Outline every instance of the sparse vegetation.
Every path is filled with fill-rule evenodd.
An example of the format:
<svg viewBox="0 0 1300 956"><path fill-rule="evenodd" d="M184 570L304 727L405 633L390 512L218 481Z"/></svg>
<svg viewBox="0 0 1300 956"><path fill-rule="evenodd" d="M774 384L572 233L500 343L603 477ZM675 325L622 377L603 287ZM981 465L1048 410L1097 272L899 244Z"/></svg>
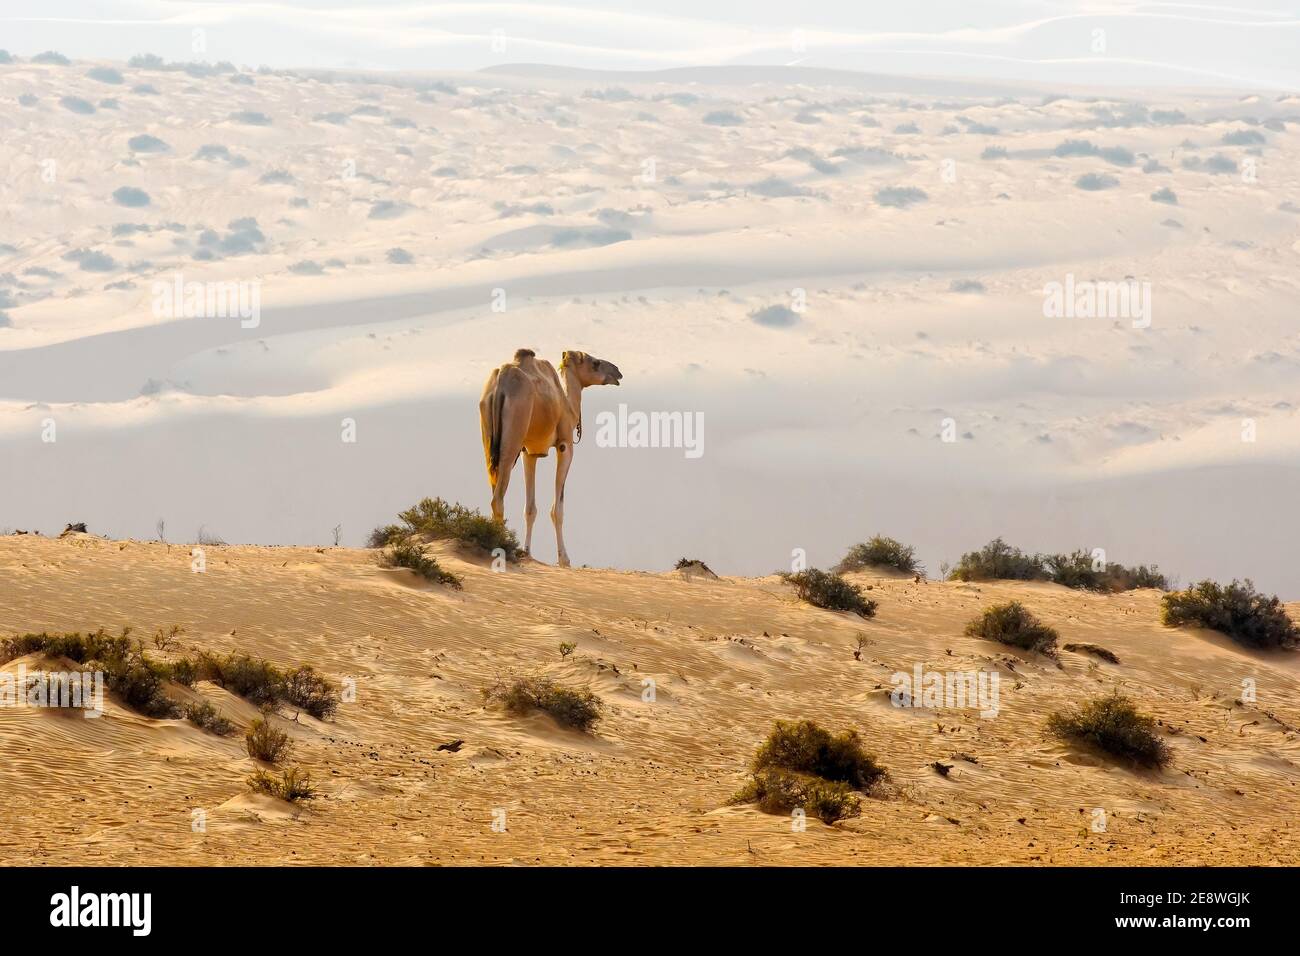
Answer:
<svg viewBox="0 0 1300 956"><path fill-rule="evenodd" d="M949 577L954 580L974 581L1002 579L1017 580L1042 580L1048 576L1039 556L1027 554L1007 544L999 536L979 550L963 554L955 567L951 571Z"/></svg>
<svg viewBox="0 0 1300 956"><path fill-rule="evenodd" d="M867 792L887 778L887 772L864 749L857 733L851 730L835 735L809 720L797 721L777 721L772 732L756 753L751 766L752 778L731 800L736 803L756 802L762 811L776 813L801 808L828 823L860 813L860 801L857 791Z"/></svg>
<svg viewBox="0 0 1300 956"><path fill-rule="evenodd" d="M262 707L271 707L284 703L298 707L317 719L324 719L336 713L338 703L336 687L307 664L284 672L267 661L244 654L233 653L223 656L202 652L193 666L194 678L208 680Z"/></svg>
<svg viewBox="0 0 1300 956"><path fill-rule="evenodd" d="M278 763L281 758L287 756L292 747L287 734L269 724L269 714L253 721L245 736L247 753L250 757L270 763Z"/></svg>
<svg viewBox="0 0 1300 956"><path fill-rule="evenodd" d="M1261 649L1295 648L1300 641L1300 629L1288 616L1278 597L1267 597L1256 590L1248 578L1243 582L1234 581L1225 586L1206 580L1185 590L1165 594L1162 600L1162 622L1168 626L1194 625L1218 631L1249 647Z"/></svg>
<svg viewBox="0 0 1300 956"><path fill-rule="evenodd" d="M877 602L863 598L861 588L845 580L841 576L814 568L794 573L782 573L781 578L793 586L799 598L819 608L850 611L865 618L874 617Z"/></svg>
<svg viewBox="0 0 1300 956"><path fill-rule="evenodd" d="M1055 630L1044 624L1017 600L987 607L980 616L967 624L965 631L967 635L1010 645L1025 650L1055 656L1058 636Z"/></svg>
<svg viewBox="0 0 1300 956"><path fill-rule="evenodd" d="M203 702L196 704L189 704L184 709L185 718L199 728L219 736L228 736L234 732L235 724L220 714L210 703Z"/></svg>
<svg viewBox="0 0 1300 956"><path fill-rule="evenodd" d="M145 716L165 719L180 716L180 707L164 693L164 683L173 677L172 665L148 657L144 652L142 643L131 639L129 629L124 629L119 636L110 636L104 629L92 633L32 634L17 635L0 642L0 662L5 662L26 654L39 653L68 659L87 670L103 672L107 689L119 696L128 707Z"/></svg>
<svg viewBox="0 0 1300 956"><path fill-rule="evenodd" d="M324 719L333 715L337 710L339 701L334 687L327 679L320 675L309 665L303 665L286 672L284 683L284 700L291 705L299 708L318 719Z"/></svg>
<svg viewBox="0 0 1300 956"><path fill-rule="evenodd" d="M840 570L851 571L871 567L885 567L911 574L924 570L916 560L913 548L905 545L894 539L880 535L874 535L868 542L857 544L850 548L840 565Z"/></svg>
<svg viewBox="0 0 1300 956"><path fill-rule="evenodd" d="M394 542L402 540L408 532L399 525L391 524L377 527L370 533L367 539L367 548L383 548Z"/></svg>
<svg viewBox="0 0 1300 956"><path fill-rule="evenodd" d="M861 815L861 801L857 793L846 783L829 781L810 775L774 768L754 772L752 777L732 799L733 803L757 803L757 808L766 813L787 813L798 807L829 825L841 819Z"/></svg>
<svg viewBox="0 0 1300 956"><path fill-rule="evenodd" d="M562 725L588 733L601 718L603 705L600 699L590 691L571 689L544 677L518 678L507 686L501 683L483 692L487 700L501 702L511 714L522 715L538 710L545 712Z"/></svg>
<svg viewBox="0 0 1300 956"><path fill-rule="evenodd" d="M562 659L566 659L574 653L576 649L576 643L572 642L561 642L559 646L559 651Z"/></svg>
<svg viewBox="0 0 1300 956"><path fill-rule="evenodd" d="M521 550L517 537L504 523L485 516L477 510L447 502L440 498L427 498L397 516L406 526L405 534L417 534L440 540L454 540L474 546L488 552L501 549L508 560L516 560Z"/></svg>
<svg viewBox="0 0 1300 956"><path fill-rule="evenodd" d="M1108 649L1091 643L1069 643L1063 645L1063 649L1070 652L1088 654L1114 664L1120 664L1118 656Z"/></svg>
<svg viewBox="0 0 1300 956"><path fill-rule="evenodd" d="M1089 745L1109 754L1142 766L1158 768L1167 765L1171 757L1169 748L1157 735L1153 718L1139 712L1128 698L1115 692L1086 702L1076 710L1066 713L1054 713L1049 716L1047 726L1049 732L1060 738Z"/></svg>
<svg viewBox="0 0 1300 956"><path fill-rule="evenodd" d="M1051 581L1066 587L1104 592L1115 592L1147 587L1161 589L1168 588L1167 578L1154 566L1127 567L1113 562L1100 566L1090 552L1077 550L1069 554L1030 554L1008 544L1000 538L996 538L979 550L963 554L957 565L944 575L947 579L966 581L1001 580Z"/></svg>
<svg viewBox="0 0 1300 956"><path fill-rule="evenodd" d="M1068 555L1062 554L1039 556L1048 578L1055 583L1068 587L1101 592L1116 592L1142 588L1167 589L1168 579L1154 566L1143 565L1130 568L1113 562L1098 567L1099 562L1088 552L1077 550Z"/></svg>
<svg viewBox="0 0 1300 956"><path fill-rule="evenodd" d="M402 538L395 541L381 557L381 563L386 567L392 568L399 567L410 569L423 579L434 583L447 585L456 590L463 589L463 582L458 576L442 568L435 559L427 554L425 546L417 543L408 538Z"/></svg>
<svg viewBox="0 0 1300 956"><path fill-rule="evenodd" d="M292 803L314 799L318 795L313 783L310 773L294 767L284 769L279 777L260 769L250 776L247 782L252 791L265 794Z"/></svg>

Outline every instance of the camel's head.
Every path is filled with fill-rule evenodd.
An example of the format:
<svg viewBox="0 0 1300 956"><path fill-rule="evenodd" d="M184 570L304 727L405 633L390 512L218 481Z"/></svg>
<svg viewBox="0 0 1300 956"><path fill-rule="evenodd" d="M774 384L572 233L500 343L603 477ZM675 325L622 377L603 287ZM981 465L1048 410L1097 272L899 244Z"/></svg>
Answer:
<svg viewBox="0 0 1300 956"><path fill-rule="evenodd" d="M622 374L617 366L610 362L596 358L580 351L565 351L562 356L560 369L571 369L582 387L597 385L620 385Z"/></svg>

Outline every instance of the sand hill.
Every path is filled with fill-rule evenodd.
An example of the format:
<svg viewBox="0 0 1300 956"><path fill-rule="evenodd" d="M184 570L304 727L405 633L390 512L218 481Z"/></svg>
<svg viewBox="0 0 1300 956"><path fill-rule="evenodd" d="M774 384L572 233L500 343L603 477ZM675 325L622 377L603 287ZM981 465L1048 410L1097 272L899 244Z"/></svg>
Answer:
<svg viewBox="0 0 1300 956"><path fill-rule="evenodd" d="M439 560L464 578L464 591L418 585L408 571L379 569L371 550L239 546L209 548L205 574L191 573L189 546L77 537L0 537L0 633L184 626L183 650L246 651L285 665L310 663L334 680L355 679L357 697L329 721L274 719L295 741L295 762L312 771L322 794L304 809L249 793L242 735L221 739L180 720L147 720L113 701L101 720L35 709L0 709L0 815L6 822L0 862L49 864L957 864L1295 864L1300 749L1297 658L1249 652L1212 633L1163 629L1153 590L1104 597L1043 584L962 584L853 574L880 605L870 622L798 603L780 579L558 569L528 561L501 574L440 547ZM793 832L790 819L726 803L742 782L747 762L775 719L798 717L860 731L893 779L854 819ZM1118 685L1160 720L1174 763L1162 772L1129 770L1045 736L1047 714ZM591 736L559 728L546 717L517 718L484 703L480 691L500 677L537 673L591 690L606 702L606 717ZM989 603L1016 597L1060 631L1062 642L1091 642L1115 652L1119 665L1064 651L1061 665L962 635L964 623ZM890 706L890 676L918 664L937 670L996 669L1002 675L1000 713L986 720L973 710L905 710ZM247 702L203 681L193 689L243 727L257 714ZM1245 678L1256 680L1258 704L1236 705ZM206 811L206 833L192 829L194 809ZM852 648L859 633L871 641L855 662ZM1097 807L1107 815L1104 833L1091 828ZM655 701L642 700L646 678L655 681ZM498 810L505 810L506 832L491 829ZM576 653L561 660L562 642L576 643Z"/></svg>

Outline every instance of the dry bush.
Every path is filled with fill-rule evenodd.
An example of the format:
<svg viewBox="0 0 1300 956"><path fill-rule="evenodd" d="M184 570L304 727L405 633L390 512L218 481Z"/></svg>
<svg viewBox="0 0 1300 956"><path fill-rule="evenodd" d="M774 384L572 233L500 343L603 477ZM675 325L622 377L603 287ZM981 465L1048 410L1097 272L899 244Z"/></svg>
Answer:
<svg viewBox="0 0 1300 956"><path fill-rule="evenodd" d="M273 727L269 722L268 718L255 719L246 734L246 748L250 757L270 763L278 763L281 758L287 756L291 749L291 744L287 734Z"/></svg>
<svg viewBox="0 0 1300 956"><path fill-rule="evenodd" d="M1050 714L1047 724L1048 731L1059 738L1089 745L1104 752L1142 766L1160 768L1168 764L1171 758L1169 747L1157 736L1154 718L1138 712L1132 701L1117 692L1090 700L1073 712Z"/></svg>
<svg viewBox="0 0 1300 956"><path fill-rule="evenodd" d="M781 578L793 586L799 598L819 608L850 611L866 619L874 616L878 603L863 597L861 589L837 575L813 567L796 573L782 573Z"/></svg>
<svg viewBox="0 0 1300 956"><path fill-rule="evenodd" d="M869 541L852 546L839 566L842 571L853 571L868 568L885 567L911 574L922 572L924 568L916 561L914 548L906 546L894 539L876 534Z"/></svg>
<svg viewBox="0 0 1300 956"><path fill-rule="evenodd" d="M303 771L295 767L284 769L279 777L260 769L254 772L247 780L250 790L293 803L314 799L318 794L313 784L310 772Z"/></svg>
<svg viewBox="0 0 1300 956"><path fill-rule="evenodd" d="M986 608L981 616L968 623L965 630L967 635L1001 643L1050 656L1056 656L1057 632L1042 622L1016 600Z"/></svg>
<svg viewBox="0 0 1300 956"><path fill-rule="evenodd" d="M501 702L510 713L521 715L540 709L561 724L588 733L601 718L603 705L600 699L590 691L573 689L559 685L546 677L517 678L509 686L499 685L483 692L488 700Z"/></svg>
<svg viewBox="0 0 1300 956"><path fill-rule="evenodd" d="M1260 649L1294 648L1300 640L1300 629L1288 616L1277 596L1267 597L1255 590L1252 582L1248 578L1243 584L1235 581L1225 586L1206 580L1185 590L1165 594L1162 600L1162 622L1169 626L1194 625L1218 631L1247 646Z"/></svg>

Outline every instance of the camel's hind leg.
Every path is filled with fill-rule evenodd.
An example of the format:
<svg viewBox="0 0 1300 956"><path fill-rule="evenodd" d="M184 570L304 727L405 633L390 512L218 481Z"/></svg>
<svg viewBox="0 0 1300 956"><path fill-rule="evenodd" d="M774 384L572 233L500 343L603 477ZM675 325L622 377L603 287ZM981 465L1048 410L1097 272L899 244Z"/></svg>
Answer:
<svg viewBox="0 0 1300 956"><path fill-rule="evenodd" d="M526 496L525 525L526 529L524 551L531 555L531 542L534 523L537 511L536 504L536 476L537 456L532 455L525 452L523 460Z"/></svg>
<svg viewBox="0 0 1300 956"><path fill-rule="evenodd" d="M520 399L509 395L504 402L501 418L501 441L497 480L493 487L492 510L494 518L504 522L504 503L512 470L523 448L525 437L531 414L531 398Z"/></svg>
<svg viewBox="0 0 1300 956"><path fill-rule="evenodd" d="M551 512L556 534L558 558L558 566L563 567L570 567L570 562L563 538L563 521L565 485L573 454L573 446L567 442L558 446L555 501Z"/></svg>

